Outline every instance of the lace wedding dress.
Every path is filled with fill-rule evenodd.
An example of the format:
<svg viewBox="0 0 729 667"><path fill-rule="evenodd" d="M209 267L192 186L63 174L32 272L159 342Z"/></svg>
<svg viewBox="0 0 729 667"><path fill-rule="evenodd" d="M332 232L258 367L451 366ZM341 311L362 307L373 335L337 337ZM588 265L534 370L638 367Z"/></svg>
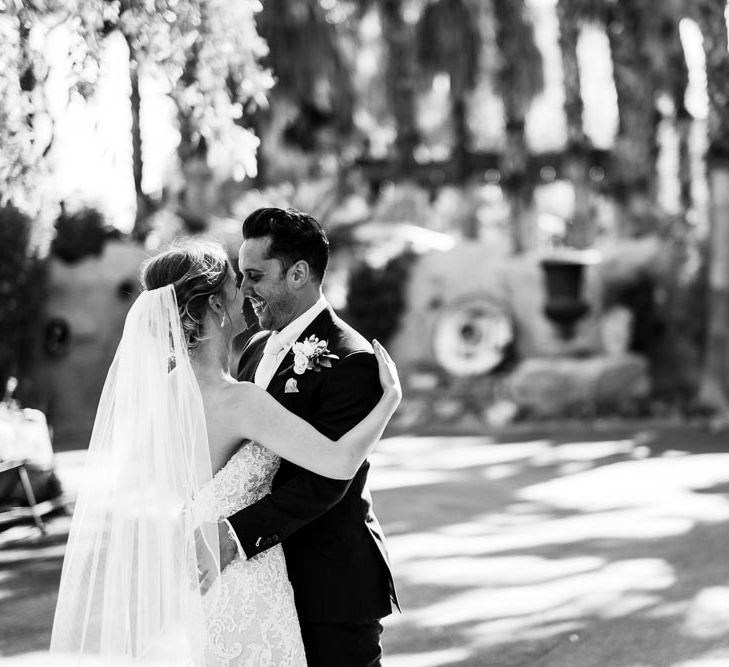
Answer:
<svg viewBox="0 0 729 667"><path fill-rule="evenodd" d="M289 581L282 546L278 544L248 560L237 557L222 572L218 597L208 624L208 635L206 651L206 664L212 666L304 667L306 660L294 600L293 591ZM201 490L196 499L196 513L204 519L218 521L255 502L269 492L280 461L279 457L255 442L243 445Z"/></svg>

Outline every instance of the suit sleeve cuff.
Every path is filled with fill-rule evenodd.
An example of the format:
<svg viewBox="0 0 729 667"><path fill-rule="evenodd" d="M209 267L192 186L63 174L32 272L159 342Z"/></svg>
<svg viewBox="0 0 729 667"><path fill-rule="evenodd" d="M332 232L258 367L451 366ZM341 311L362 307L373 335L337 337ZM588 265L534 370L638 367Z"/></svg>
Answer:
<svg viewBox="0 0 729 667"><path fill-rule="evenodd" d="M230 538L235 544L239 555L242 560L247 560L248 558L242 546L240 541L231 524L227 519L222 519L227 526L228 534Z"/></svg>

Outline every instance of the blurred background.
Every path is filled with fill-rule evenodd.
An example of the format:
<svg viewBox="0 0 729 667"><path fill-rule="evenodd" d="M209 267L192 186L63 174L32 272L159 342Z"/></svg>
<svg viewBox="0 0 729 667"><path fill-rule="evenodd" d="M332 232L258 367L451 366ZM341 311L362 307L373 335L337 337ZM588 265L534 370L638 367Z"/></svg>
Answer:
<svg viewBox="0 0 729 667"><path fill-rule="evenodd" d="M0 0L0 386L7 387L0 409L0 462L14 475L23 460L28 481L0 476L0 500L28 505L27 486L41 503L60 495L52 453L82 451L88 442L99 395L129 307L139 292L139 263L179 237L213 237L236 259L242 218L259 206L297 207L313 214L328 231L333 249L324 292L334 307L366 335L383 341L398 364L406 395L388 433L397 437L454 434L548 433L554 427L659 423L678 430L696 425L720 437L729 423L729 61L726 0ZM645 436L611 451L647 454Z"/></svg>
<svg viewBox="0 0 729 667"><path fill-rule="evenodd" d="M242 217L260 205L293 206L314 213L332 236L333 255L326 296L354 325L389 345L410 389L398 419L406 425L465 419L491 425L527 418L617 415L726 416L729 339L729 209L726 159L729 155L729 70L723 2L427 0L212 2L57 2L8 2L0 19L3 39L0 180L0 254L0 382L17 377L17 398L47 414L59 447L78 446L90 433L95 405L127 309L138 291L137 269L141 259L179 237L207 235L220 239L236 257Z"/></svg>

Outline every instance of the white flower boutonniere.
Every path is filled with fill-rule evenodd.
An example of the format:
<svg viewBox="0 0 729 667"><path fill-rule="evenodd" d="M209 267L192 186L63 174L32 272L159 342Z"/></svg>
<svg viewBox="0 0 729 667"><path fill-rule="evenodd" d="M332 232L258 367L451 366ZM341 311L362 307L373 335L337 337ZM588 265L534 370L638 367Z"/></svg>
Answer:
<svg viewBox="0 0 729 667"><path fill-rule="evenodd" d="M321 372L321 367L328 368L332 366L331 360L340 358L336 355L331 353L328 348L328 341L324 340L320 341L314 334L301 341L294 343L292 350L294 357L293 365L288 367L283 373L293 368L294 374L301 375L308 370L313 370L316 372Z"/></svg>

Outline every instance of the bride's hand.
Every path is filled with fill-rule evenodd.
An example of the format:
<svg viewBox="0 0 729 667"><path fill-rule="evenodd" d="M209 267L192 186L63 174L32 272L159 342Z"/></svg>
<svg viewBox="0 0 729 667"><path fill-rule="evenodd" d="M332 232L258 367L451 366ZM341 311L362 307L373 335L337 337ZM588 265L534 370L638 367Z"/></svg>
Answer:
<svg viewBox="0 0 729 667"><path fill-rule="evenodd" d="M373 340L373 346L379 369L379 377L383 392L390 395L399 403L402 397L402 391L395 364L390 356L381 344L377 340Z"/></svg>

